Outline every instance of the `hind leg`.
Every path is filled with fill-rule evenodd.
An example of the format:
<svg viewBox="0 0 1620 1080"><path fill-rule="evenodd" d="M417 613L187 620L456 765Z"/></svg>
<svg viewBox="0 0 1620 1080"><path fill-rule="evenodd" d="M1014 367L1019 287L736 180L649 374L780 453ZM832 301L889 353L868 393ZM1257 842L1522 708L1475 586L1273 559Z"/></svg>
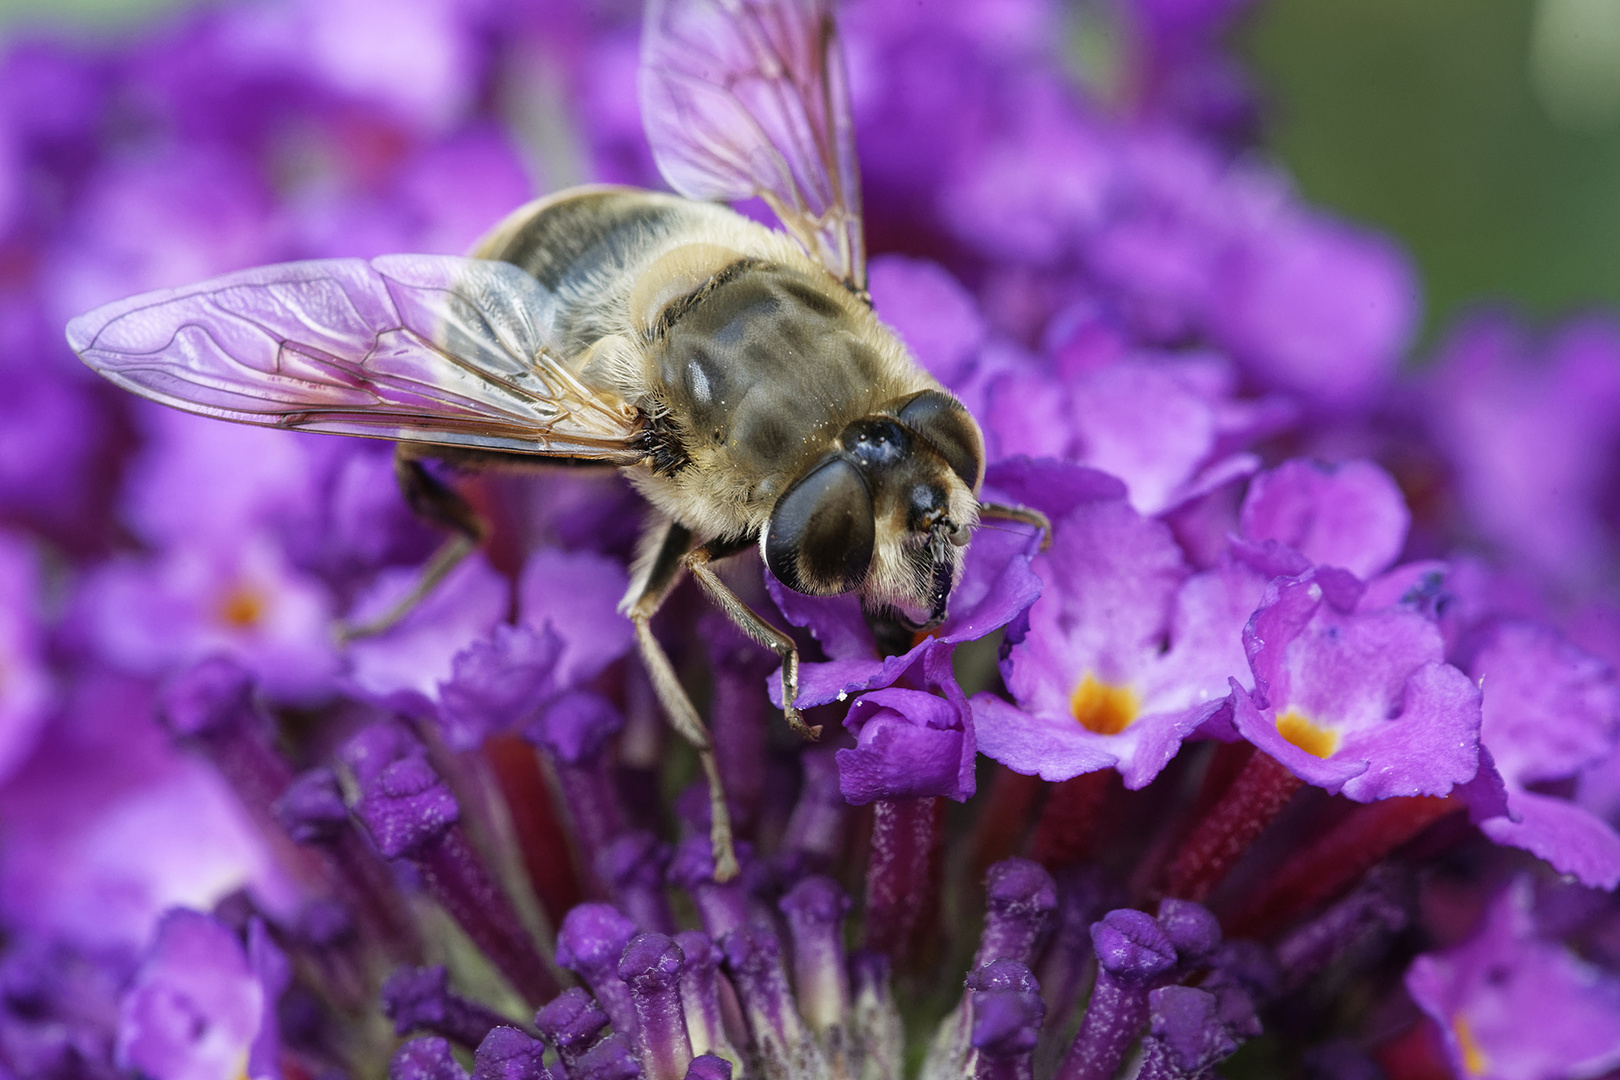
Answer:
<svg viewBox="0 0 1620 1080"><path fill-rule="evenodd" d="M403 496L413 512L422 519L449 530L450 534L424 566L416 582L404 596L381 615L362 624L340 624L337 632L340 640L345 642L382 633L396 625L444 580L487 536L487 524L460 493L431 474L423 464L424 448L407 443L396 445L394 460L395 475Z"/></svg>

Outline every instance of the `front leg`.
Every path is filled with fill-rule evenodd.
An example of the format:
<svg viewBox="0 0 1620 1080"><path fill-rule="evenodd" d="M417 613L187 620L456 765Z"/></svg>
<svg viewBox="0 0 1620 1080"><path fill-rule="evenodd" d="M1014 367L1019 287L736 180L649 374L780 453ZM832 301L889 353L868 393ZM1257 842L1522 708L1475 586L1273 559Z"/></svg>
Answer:
<svg viewBox="0 0 1620 1080"><path fill-rule="evenodd" d="M750 608L719 578L709 564L716 559L735 552L735 546L713 542L686 553L683 563L707 594L738 628L754 640L777 653L782 662L781 683L784 717L793 730L807 740L818 739L822 727L807 725L795 704L798 691L798 656L795 644L787 635L770 624Z"/></svg>

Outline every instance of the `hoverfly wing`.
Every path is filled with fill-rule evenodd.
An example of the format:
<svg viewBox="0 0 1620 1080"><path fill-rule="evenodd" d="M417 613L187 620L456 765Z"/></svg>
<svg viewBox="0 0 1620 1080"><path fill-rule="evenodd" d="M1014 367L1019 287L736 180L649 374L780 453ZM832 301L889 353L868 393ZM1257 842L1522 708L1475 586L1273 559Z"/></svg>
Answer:
<svg viewBox="0 0 1620 1080"><path fill-rule="evenodd" d="M641 457L632 447L638 414L610 393L591 388L548 351L555 299L536 279L511 264L450 256L402 255L371 259L314 260L251 269L182 288L154 292L106 305L69 322L68 342L91 368L138 395L191 412L244 423L462 447L628 463Z"/></svg>
<svg viewBox="0 0 1620 1080"><path fill-rule="evenodd" d="M847 81L830 0L647 0L641 51L640 98L646 132L661 173L676 191L691 198L733 201L758 196L765 199L798 242L834 275L859 291L867 284L858 173Z"/></svg>

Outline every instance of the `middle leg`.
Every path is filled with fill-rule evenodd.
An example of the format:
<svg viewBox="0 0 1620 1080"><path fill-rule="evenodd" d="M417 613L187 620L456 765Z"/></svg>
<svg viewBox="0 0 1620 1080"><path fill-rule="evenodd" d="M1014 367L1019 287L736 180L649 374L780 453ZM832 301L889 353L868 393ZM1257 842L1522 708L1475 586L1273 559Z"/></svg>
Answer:
<svg viewBox="0 0 1620 1080"><path fill-rule="evenodd" d="M646 577L634 598L627 604L626 613L634 625L639 651L658 698L673 728L695 749L709 786L711 810L711 843L716 881L729 881L738 874L730 816L710 734L651 629L650 622L675 584L692 541L690 530L672 521L666 528Z"/></svg>

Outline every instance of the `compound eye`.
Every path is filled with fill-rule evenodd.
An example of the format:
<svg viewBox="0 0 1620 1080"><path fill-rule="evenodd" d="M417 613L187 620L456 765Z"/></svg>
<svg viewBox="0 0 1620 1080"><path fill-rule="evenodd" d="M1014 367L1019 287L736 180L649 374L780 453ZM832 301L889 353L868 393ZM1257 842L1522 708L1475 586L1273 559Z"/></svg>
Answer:
<svg viewBox="0 0 1620 1080"><path fill-rule="evenodd" d="M831 595L849 592L864 582L875 547L875 517L871 494L858 468L844 457L831 456L799 480L775 503L763 545L766 564L779 581L793 590L810 595Z"/></svg>
<svg viewBox="0 0 1620 1080"><path fill-rule="evenodd" d="M985 455L982 435L976 423L960 403L948 395L927 389L917 394L899 410L897 418L937 452L968 487L976 495L983 480Z"/></svg>

